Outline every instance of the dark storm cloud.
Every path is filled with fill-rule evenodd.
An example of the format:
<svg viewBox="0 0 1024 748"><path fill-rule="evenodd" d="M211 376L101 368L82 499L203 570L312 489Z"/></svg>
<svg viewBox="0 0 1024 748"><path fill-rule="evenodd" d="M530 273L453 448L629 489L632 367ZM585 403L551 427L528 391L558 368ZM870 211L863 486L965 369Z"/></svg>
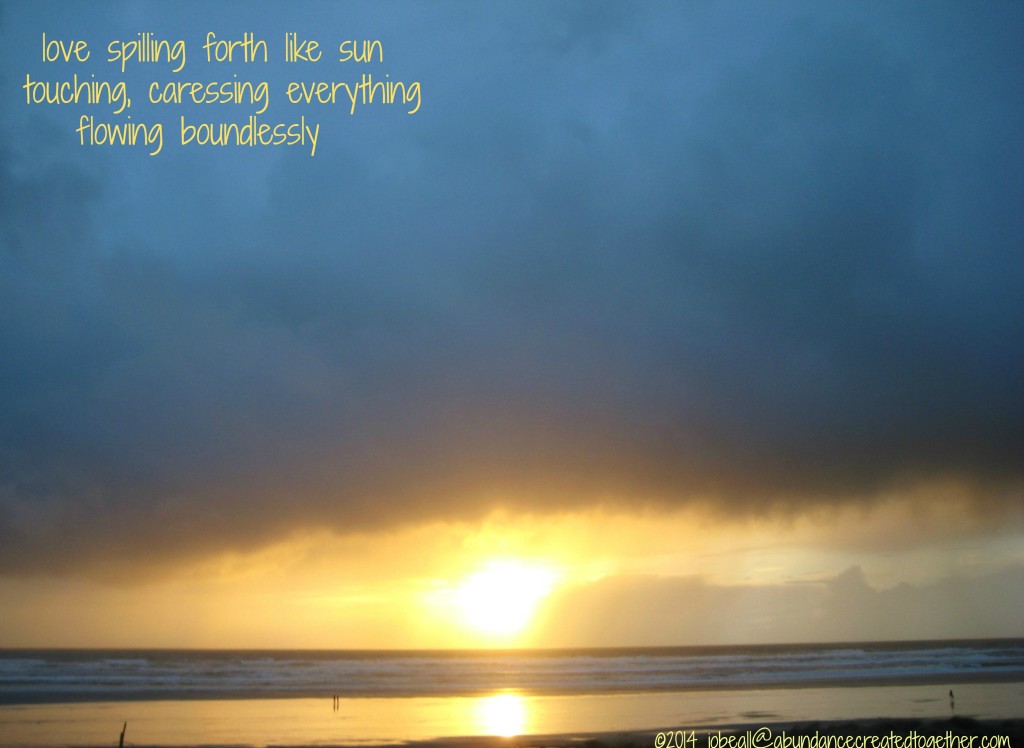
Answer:
<svg viewBox="0 0 1024 748"><path fill-rule="evenodd" d="M343 531L435 517L470 517L494 507L709 500L723 511L756 512L866 499L893 486L953 478L973 486L980 505L1019 502L1024 431L1022 156L1022 10L1017 6L806 9L560 3L541 6L445 4L365 6L347 17L332 5L260 17L267 37L293 25L385 35L404 72L424 80L424 111L401 120L376 112L326 123L317 156L175 152L154 159L78 149L65 119L20 107L5 114L0 182L3 348L0 399L0 569L56 568L138 552L163 556L262 542L296 527L326 524ZM162 25L198 37L215 21L185 18L170 6L102 6L102 18L66 20L98 38ZM22 3L6 8L4 80L17 79L47 20ZM222 6L215 25L232 27Z"/></svg>

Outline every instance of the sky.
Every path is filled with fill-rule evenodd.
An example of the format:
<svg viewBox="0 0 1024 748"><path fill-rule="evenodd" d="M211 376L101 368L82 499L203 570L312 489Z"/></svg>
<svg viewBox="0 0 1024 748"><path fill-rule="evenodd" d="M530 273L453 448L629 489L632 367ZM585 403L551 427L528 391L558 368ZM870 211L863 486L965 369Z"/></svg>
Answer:
<svg viewBox="0 0 1024 748"><path fill-rule="evenodd" d="M342 647L624 646L1024 636L1024 47L1021 3L616 2L70 3L18 1L0 4L0 609L0 646ZM319 124L316 146L181 145L180 123L248 123L254 104L149 104L150 83L266 81L271 92L260 122ZM416 112L410 104L288 103L289 82L359 82L361 77L420 84ZM27 103L24 82L67 80L124 81L133 105ZM101 123L163 123L163 147L92 145L75 131L83 114ZM107 62L107 44L142 34L185 44L185 62ZM202 45L211 31L217 40L266 39L269 62L206 62ZM89 60L43 62L42 37L88 43ZM319 62L283 62L284 33L320 42ZM338 62L341 40L380 40L383 60Z"/></svg>

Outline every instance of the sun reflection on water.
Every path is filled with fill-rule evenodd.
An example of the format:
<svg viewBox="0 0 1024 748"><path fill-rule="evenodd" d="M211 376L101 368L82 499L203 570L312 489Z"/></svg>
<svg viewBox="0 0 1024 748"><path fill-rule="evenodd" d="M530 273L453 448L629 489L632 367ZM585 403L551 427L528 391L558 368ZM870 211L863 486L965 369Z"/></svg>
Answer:
<svg viewBox="0 0 1024 748"><path fill-rule="evenodd" d="M503 692L479 699L476 709L476 718L478 729L481 734L503 737L510 737L523 734L527 731L527 708L526 699L514 692Z"/></svg>

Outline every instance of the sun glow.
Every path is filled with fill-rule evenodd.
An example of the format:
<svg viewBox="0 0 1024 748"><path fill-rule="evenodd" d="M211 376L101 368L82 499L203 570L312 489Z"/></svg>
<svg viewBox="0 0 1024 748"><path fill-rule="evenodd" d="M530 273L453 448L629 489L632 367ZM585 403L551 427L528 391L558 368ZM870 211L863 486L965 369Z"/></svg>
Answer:
<svg viewBox="0 0 1024 748"><path fill-rule="evenodd" d="M483 734L501 737L511 737L524 734L527 730L527 708L524 699L514 692L505 692L489 696L479 701L477 707L477 713L478 731Z"/></svg>
<svg viewBox="0 0 1024 748"><path fill-rule="evenodd" d="M553 572L516 561L495 561L468 577L454 592L454 600L462 620L472 628L487 635L508 636L522 631L529 623L538 604L551 590L555 581Z"/></svg>

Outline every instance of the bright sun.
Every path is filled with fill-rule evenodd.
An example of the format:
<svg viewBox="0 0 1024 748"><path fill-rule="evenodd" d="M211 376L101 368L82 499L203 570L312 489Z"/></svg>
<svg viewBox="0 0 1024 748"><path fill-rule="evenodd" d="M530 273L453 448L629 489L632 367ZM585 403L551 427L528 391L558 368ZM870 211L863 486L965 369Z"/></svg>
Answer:
<svg viewBox="0 0 1024 748"><path fill-rule="evenodd" d="M464 622L482 633L498 636L508 636L522 631L530 621L538 603L553 589L554 575L550 571L516 561L493 561L479 571L471 575L454 590L454 600Z"/></svg>

